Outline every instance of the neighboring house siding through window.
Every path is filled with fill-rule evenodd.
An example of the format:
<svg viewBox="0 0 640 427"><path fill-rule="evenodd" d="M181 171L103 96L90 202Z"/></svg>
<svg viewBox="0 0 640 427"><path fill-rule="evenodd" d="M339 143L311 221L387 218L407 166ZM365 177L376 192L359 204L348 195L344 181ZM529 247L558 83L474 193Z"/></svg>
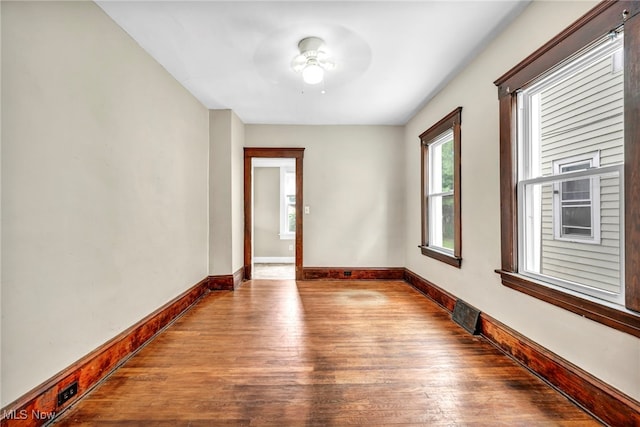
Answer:
<svg viewBox="0 0 640 427"><path fill-rule="evenodd" d="M640 338L640 239L640 66L640 1L613 1L600 3L497 80L500 115L501 267L498 271L504 285Z"/></svg>
<svg viewBox="0 0 640 427"><path fill-rule="evenodd" d="M540 92L541 175L557 174L624 163L623 70L614 66L615 58L623 52L621 43L619 49L568 78ZM542 274L620 293L620 177L589 177L544 186L542 192L542 234L541 270Z"/></svg>

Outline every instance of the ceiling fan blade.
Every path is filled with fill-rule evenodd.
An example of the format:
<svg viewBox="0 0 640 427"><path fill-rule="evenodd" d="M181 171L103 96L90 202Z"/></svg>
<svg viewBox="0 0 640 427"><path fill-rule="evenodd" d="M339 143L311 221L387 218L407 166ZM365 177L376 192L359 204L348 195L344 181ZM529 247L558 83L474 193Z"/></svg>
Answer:
<svg viewBox="0 0 640 427"><path fill-rule="evenodd" d="M307 58L303 55L298 55L292 60L291 64L291 68L296 71L300 71L306 66L307 62Z"/></svg>
<svg viewBox="0 0 640 427"><path fill-rule="evenodd" d="M327 60L318 60L318 64L324 69L328 71L335 69L336 65L333 61Z"/></svg>

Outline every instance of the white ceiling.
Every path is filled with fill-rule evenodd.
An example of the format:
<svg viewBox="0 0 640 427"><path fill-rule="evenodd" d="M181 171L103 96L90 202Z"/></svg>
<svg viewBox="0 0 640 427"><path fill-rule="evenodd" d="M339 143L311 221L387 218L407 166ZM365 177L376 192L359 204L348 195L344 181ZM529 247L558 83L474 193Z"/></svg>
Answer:
<svg viewBox="0 0 640 427"><path fill-rule="evenodd" d="M110 1L97 1L99 6L187 89L209 109L232 109L246 124L404 124L495 35L527 6L526 1L267 1ZM320 86L303 85L301 77L290 68L291 59L298 53L297 42L308 35L323 38L337 68L327 73L323 95ZM461 100L452 100L453 109Z"/></svg>

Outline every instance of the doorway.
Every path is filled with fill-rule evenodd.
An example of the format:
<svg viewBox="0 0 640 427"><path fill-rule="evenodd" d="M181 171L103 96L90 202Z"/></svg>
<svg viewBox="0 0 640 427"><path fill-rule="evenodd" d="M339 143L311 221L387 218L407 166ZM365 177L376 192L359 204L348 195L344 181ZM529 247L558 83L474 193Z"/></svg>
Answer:
<svg viewBox="0 0 640 427"><path fill-rule="evenodd" d="M295 239L287 241L293 242L295 279L303 280L302 252L303 244L303 160L304 148L298 148L244 147L244 153L244 270L246 279L254 279L255 243L255 234L254 225L255 221L254 196L255 183L254 168L257 164L268 164L267 159L272 159L273 164L286 165L288 161L295 173L295 197L288 197L289 205L285 206L291 213L296 212L290 216L291 224L285 223L281 229L281 233L295 230ZM286 173L287 167L281 169ZM293 219L295 219L295 227L293 227Z"/></svg>
<svg viewBox="0 0 640 427"><path fill-rule="evenodd" d="M295 221L296 217L295 176L295 159L291 158L252 158L253 198L252 211L253 215L252 248L253 259L252 274L252 279L295 279Z"/></svg>

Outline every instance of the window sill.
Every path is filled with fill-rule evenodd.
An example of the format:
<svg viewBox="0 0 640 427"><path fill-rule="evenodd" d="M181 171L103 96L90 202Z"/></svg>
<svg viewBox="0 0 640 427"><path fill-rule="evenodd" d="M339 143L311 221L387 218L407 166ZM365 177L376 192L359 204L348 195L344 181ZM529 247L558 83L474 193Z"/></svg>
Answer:
<svg viewBox="0 0 640 427"><path fill-rule="evenodd" d="M452 255L449 255L439 251L432 249L427 246L419 246L423 255L433 258L457 268L461 267L462 258L456 257Z"/></svg>
<svg viewBox="0 0 640 427"><path fill-rule="evenodd" d="M640 337L640 315L630 311L622 307L618 309L554 289L519 274L502 270L496 270L496 273L500 274L503 285L577 314L597 322L637 337Z"/></svg>
<svg viewBox="0 0 640 427"><path fill-rule="evenodd" d="M599 245L601 244L601 240L599 236L595 238L587 239L588 238L583 239L579 238L563 237L555 235L554 235L553 239L558 241L574 243L580 243L592 245ZM556 220L555 217L554 220Z"/></svg>
<svg viewBox="0 0 640 427"><path fill-rule="evenodd" d="M280 240L294 240L295 238L295 233L283 233L279 235Z"/></svg>

